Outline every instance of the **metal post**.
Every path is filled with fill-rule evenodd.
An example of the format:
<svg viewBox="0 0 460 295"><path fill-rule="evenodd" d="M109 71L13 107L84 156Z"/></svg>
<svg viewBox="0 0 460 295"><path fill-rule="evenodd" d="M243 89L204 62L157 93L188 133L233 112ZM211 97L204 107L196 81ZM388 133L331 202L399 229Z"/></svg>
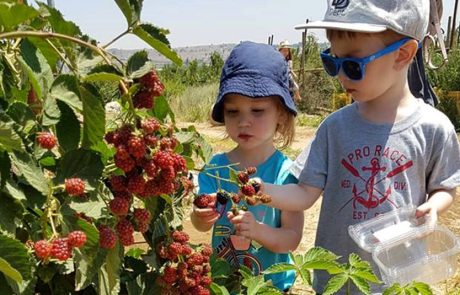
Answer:
<svg viewBox="0 0 460 295"><path fill-rule="evenodd" d="M457 24L456 20L457 18L457 14L458 4L459 0L455 0L454 9L454 11L452 25L451 29L452 33L451 32L450 46L448 47L452 48L456 47L457 44L455 44L457 39L456 35L457 33Z"/></svg>

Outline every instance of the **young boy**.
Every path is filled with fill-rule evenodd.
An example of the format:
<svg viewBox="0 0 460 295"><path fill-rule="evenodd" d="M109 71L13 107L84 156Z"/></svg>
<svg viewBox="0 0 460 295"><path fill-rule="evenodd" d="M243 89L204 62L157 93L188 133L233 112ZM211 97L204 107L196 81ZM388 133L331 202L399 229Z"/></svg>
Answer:
<svg viewBox="0 0 460 295"><path fill-rule="evenodd" d="M379 273L369 254L360 249L347 234L348 226L370 219L380 214L402 207L412 205L417 207L417 217L429 214L435 218L452 204L456 188L460 183L460 152L458 140L452 124L445 115L413 96L408 87L407 72L427 27L429 12L429 0L342 0L328 0L328 7L324 21L309 23L296 28L325 28L332 47L321 54L324 67L327 73L338 78L344 89L351 94L355 102L330 115L319 127L314 139L298 158L292 169L293 174L298 177L299 183L280 186L266 183L262 185L262 190L273 197L271 206L285 210L309 209L322 193L323 197L315 245L328 249L341 256L345 263L350 253L355 252L373 265L374 272ZM329 278L326 272L315 272L314 289L320 294ZM384 286L374 286L372 292L380 292Z"/></svg>

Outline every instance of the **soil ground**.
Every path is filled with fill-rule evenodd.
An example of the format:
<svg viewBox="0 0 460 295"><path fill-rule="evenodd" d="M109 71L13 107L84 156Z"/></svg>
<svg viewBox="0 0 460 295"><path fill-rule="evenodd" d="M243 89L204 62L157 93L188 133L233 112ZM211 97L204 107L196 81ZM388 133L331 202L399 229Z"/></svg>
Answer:
<svg viewBox="0 0 460 295"><path fill-rule="evenodd" d="M317 202L314 206L305 212L305 220L302 240L298 248L294 253L304 253L314 245L316 231L319 214L320 202ZM202 135L210 142L213 147L215 152L227 150L229 143L229 139L225 140L225 133L223 127L218 127L207 124L197 124L193 124ZM457 198L452 207L444 214L440 218L439 223L446 226L460 237L460 202L458 198L460 195L460 188L457 191ZM288 154L295 157L311 139L316 129L309 127L296 127L296 137L290 148ZM457 271L456 276L433 287L435 294L439 294L460 295L460 271ZM190 218L186 218L184 225L185 230L191 237L191 242L196 243L209 243L211 240L211 232L204 233L196 231L190 222ZM297 282L291 292L291 294L314 294L310 287L300 284L300 278ZM456 261L460 264L460 260Z"/></svg>

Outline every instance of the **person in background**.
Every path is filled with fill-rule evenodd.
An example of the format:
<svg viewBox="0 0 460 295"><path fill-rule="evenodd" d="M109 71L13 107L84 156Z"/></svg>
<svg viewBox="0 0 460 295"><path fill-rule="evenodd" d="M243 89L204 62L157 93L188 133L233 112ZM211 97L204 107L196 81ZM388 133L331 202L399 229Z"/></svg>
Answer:
<svg viewBox="0 0 460 295"><path fill-rule="evenodd" d="M218 96L212 110L212 119L225 125L226 131L236 147L227 152L215 154L206 166L207 170L198 174L199 194L213 194L221 190L235 193L239 190L237 185L222 180L218 181L215 176L221 179L230 179L229 164L241 171L251 167L257 167L256 175L268 183L284 184L298 181L290 174L289 169L293 163L289 158L276 148L278 141L284 148L291 143L294 133L294 117L298 113L288 88L288 72L283 59L276 49L269 45L250 42L243 42L234 48L225 63L222 72ZM302 211L291 212L271 208L262 204L253 206L240 201L239 206L247 205L248 211L240 210L236 216L231 211L231 201L224 204L217 202L217 207L200 209L195 205L191 214L192 224L200 231L208 231L213 228L212 245L217 256L225 259L235 266L244 265L251 269L256 276L273 264L291 261L288 253L296 249L301 240L304 220ZM274 286L283 291L289 290L295 279L295 273L291 271L265 276L266 280L272 280ZM247 248L241 248L234 234L249 240Z"/></svg>
<svg viewBox="0 0 460 295"><path fill-rule="evenodd" d="M280 42L280 43L278 47L279 52L281 53L286 61L289 73L289 92L297 104L301 101L300 90L298 85L296 81L297 77L293 69L292 52L292 47L287 40Z"/></svg>

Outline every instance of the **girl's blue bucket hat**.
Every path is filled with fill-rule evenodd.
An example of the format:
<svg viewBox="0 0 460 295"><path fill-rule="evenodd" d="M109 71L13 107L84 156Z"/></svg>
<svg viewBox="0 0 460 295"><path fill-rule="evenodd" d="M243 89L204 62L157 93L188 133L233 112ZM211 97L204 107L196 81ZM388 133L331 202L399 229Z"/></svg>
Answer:
<svg viewBox="0 0 460 295"><path fill-rule="evenodd" d="M221 76L219 92L215 103L212 110L212 119L220 123L224 123L223 109L224 95L234 93L257 99L258 98L270 96L278 96L288 111L295 115L297 114L295 104L289 92L289 80L288 67L284 58L275 48L269 45L245 41L236 46L232 51L224 64Z"/></svg>

